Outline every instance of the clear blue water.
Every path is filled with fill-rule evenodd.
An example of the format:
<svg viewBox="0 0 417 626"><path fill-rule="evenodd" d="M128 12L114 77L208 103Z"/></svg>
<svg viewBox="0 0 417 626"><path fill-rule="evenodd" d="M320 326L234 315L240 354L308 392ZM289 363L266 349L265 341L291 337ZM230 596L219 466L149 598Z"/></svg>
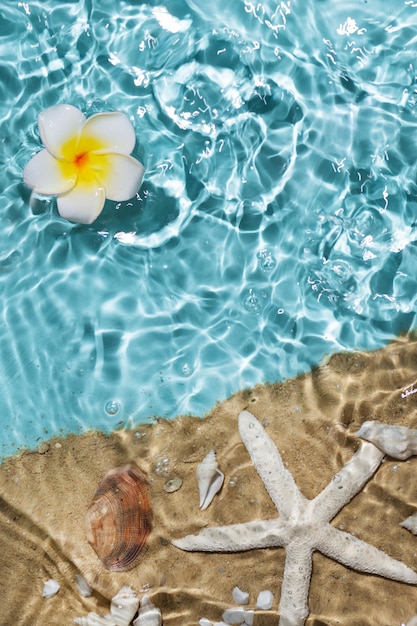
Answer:
<svg viewBox="0 0 417 626"><path fill-rule="evenodd" d="M111 0L19 2L4 1L1 8L0 37L1 210L0 215L0 374L1 456L5 456L55 435L92 427L108 430L149 420L153 415L202 414L236 390L259 382L281 380L308 370L334 350L373 349L415 326L417 249L416 242L417 194L417 3L397 0L301 0L256 3L245 0L168 0L163 3L115 2ZM36 118L41 109L60 102L72 103L88 113L112 109L125 111L135 126L138 141L135 154L146 166L145 181L138 197L126 204L109 203L93 226L74 225L58 217L53 200L32 200L22 181L22 168L40 146Z"/></svg>

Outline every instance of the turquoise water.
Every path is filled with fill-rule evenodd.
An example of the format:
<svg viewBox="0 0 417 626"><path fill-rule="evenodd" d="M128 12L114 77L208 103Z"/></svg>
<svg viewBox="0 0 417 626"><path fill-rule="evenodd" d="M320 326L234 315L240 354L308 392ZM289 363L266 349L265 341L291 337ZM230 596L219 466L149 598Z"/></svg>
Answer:
<svg viewBox="0 0 417 626"><path fill-rule="evenodd" d="M153 415L202 414L234 391L259 382L281 380L307 370L334 350L379 348L397 334L415 326L417 247L417 71L416 67L417 3L394 0L365 1L303 0L272 2L178 0L146 3L93 0L86 2L6 2L2 4L0 27L1 210L0 215L0 364L1 456L5 456L55 435L92 427L108 430L149 420ZM72 225L59 217L53 200L33 199L22 183L22 168L40 146L36 120L39 111L60 102L75 104L88 114L106 110L123 110L133 122L138 139L135 153L147 170L139 196L126 204L109 203L93 226Z"/></svg>

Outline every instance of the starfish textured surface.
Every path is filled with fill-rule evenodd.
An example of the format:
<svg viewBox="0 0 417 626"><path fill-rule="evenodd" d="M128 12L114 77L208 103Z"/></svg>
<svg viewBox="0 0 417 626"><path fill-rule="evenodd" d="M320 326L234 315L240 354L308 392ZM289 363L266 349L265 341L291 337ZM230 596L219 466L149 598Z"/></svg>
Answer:
<svg viewBox="0 0 417 626"><path fill-rule="evenodd" d="M311 501L302 495L289 471L285 468L278 450L258 420L246 410L239 415L239 434L251 457L253 463L279 513L277 518L203 529L199 534L186 536L173 542L176 547L187 551L236 552L259 548L282 547L286 548L286 555L279 610L280 617L279 626L302 626L308 615L308 597L312 567L312 553L316 550L342 564L359 571L378 575L411 584L417 584L417 574L401 562L390 557L380 550L350 534L337 529L329 523L343 507L357 494L376 471L385 455L373 443L364 442L349 462L333 476L329 484Z"/></svg>

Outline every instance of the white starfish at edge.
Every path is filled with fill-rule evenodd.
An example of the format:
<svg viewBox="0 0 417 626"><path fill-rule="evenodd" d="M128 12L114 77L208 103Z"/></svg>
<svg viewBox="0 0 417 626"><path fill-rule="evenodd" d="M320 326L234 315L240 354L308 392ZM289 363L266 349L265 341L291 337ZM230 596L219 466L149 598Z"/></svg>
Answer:
<svg viewBox="0 0 417 626"><path fill-rule="evenodd" d="M253 463L279 513L277 518L203 529L199 534L187 536L172 542L177 547L187 551L236 552L260 548L285 547L286 555L279 610L279 626L303 626L308 615L308 597L312 567L312 553L316 550L342 564L359 571L378 575L411 584L417 584L417 574L401 562L390 557L380 550L349 534L328 524L336 515L361 489L378 468L384 455L377 447L365 441L349 462L335 475L327 486L312 501L305 498L299 490L291 474L284 466L279 452L258 420L246 410L239 415L239 434L251 457Z"/></svg>

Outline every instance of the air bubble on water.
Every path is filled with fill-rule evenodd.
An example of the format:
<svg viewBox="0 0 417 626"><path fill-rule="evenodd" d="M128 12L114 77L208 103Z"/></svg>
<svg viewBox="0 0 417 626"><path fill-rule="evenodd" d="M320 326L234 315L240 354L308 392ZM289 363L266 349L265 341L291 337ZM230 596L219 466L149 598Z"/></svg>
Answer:
<svg viewBox="0 0 417 626"><path fill-rule="evenodd" d="M275 258L272 253L270 249L265 249L258 252L257 255L259 266L263 271L270 271L275 268L277 263Z"/></svg>
<svg viewBox="0 0 417 626"><path fill-rule="evenodd" d="M153 471L157 476L168 476L170 472L170 459L167 457L163 457L154 464Z"/></svg>
<svg viewBox="0 0 417 626"><path fill-rule="evenodd" d="M114 400L109 400L105 405L105 412L109 415L115 415L119 412L120 408L120 404L118 401Z"/></svg>
<svg viewBox="0 0 417 626"><path fill-rule="evenodd" d="M192 375L193 371L192 367L187 363L184 363L181 368L181 373L182 371L183 376L188 377Z"/></svg>
<svg viewBox="0 0 417 626"><path fill-rule="evenodd" d="M244 299L243 304L245 308L248 312L256 314L260 312L261 308L261 303L258 296L251 287L248 294Z"/></svg>

